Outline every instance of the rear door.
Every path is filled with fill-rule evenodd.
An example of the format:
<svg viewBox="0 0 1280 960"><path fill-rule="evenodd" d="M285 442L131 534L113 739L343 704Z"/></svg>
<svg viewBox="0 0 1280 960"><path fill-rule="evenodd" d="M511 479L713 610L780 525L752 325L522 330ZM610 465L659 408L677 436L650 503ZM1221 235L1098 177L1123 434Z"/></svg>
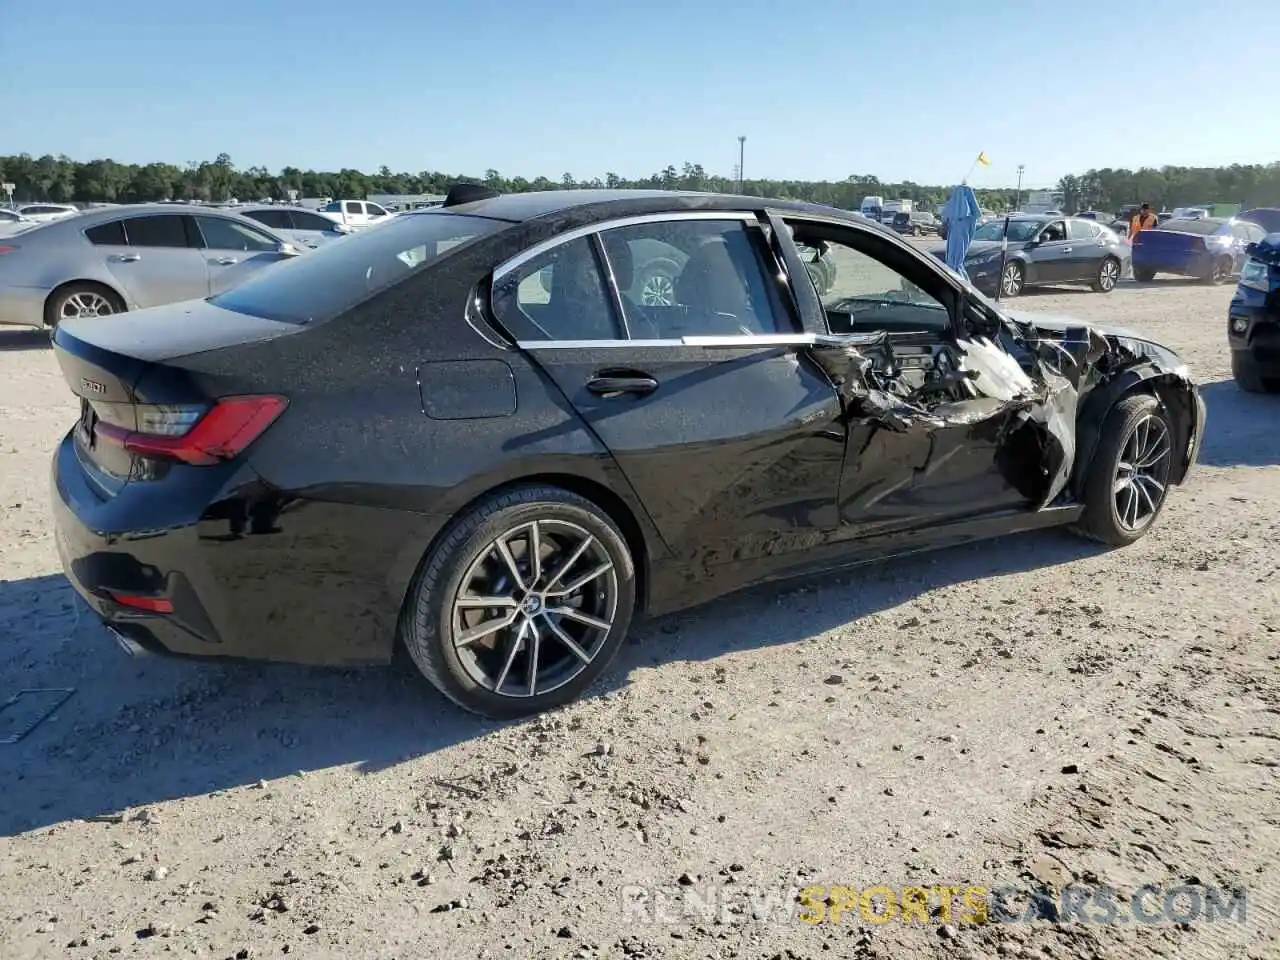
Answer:
<svg viewBox="0 0 1280 960"><path fill-rule="evenodd" d="M237 220L209 215L194 216L202 254L208 274L209 293L215 294L231 288L258 271L286 258L280 251L280 239Z"/></svg>
<svg viewBox="0 0 1280 960"><path fill-rule="evenodd" d="M181 214L157 214L124 218L97 225L85 231L86 236L102 256L106 267L118 283L132 307L144 308L203 297L208 294L208 279L202 256L192 241L189 217Z"/></svg>
<svg viewBox="0 0 1280 960"><path fill-rule="evenodd" d="M1079 281L1091 281L1097 278L1103 257L1107 255L1107 249L1101 241L1101 228L1095 223L1087 219L1074 218L1067 220L1068 242L1066 261L1069 275L1063 278Z"/></svg>
<svg viewBox="0 0 1280 960"><path fill-rule="evenodd" d="M680 556L706 566L785 553L812 544L815 532L836 528L835 504L845 447L840 400L828 377L802 350L808 341L784 292L758 220L750 214L710 213L636 218L563 236L516 258L495 272L493 304L496 318L542 368L613 455L667 543ZM663 297L651 296L649 254L661 250L663 270L678 269Z"/></svg>
<svg viewBox="0 0 1280 960"><path fill-rule="evenodd" d="M1070 261L1072 250L1072 242L1068 239L1065 220L1055 220L1046 224L1037 237L1037 243L1025 250L1032 266L1027 279L1031 282L1061 282L1073 279L1073 267Z"/></svg>

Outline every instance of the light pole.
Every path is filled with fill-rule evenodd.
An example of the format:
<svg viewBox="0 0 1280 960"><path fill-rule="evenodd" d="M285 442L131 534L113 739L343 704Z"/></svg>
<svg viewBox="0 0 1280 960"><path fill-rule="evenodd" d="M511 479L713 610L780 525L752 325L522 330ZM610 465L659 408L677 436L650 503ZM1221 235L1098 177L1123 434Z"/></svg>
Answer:
<svg viewBox="0 0 1280 960"><path fill-rule="evenodd" d="M1020 201L1021 187L1025 166L1026 165L1020 164L1017 167L1017 185L1015 197L1015 211L1020 208Z"/></svg>
<svg viewBox="0 0 1280 960"><path fill-rule="evenodd" d="M738 138L739 144L738 185L738 193L742 195L744 188L744 157L746 136L741 134Z"/></svg>

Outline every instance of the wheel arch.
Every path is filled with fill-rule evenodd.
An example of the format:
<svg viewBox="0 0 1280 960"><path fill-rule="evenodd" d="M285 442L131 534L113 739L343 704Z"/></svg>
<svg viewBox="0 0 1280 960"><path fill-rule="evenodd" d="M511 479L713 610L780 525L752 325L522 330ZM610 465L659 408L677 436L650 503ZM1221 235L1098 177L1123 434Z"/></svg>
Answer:
<svg viewBox="0 0 1280 960"><path fill-rule="evenodd" d="M79 278L60 283L51 290L44 300L43 311L45 326L49 326L49 312L54 300L61 291L73 286L89 286L99 288L109 294L120 307L122 312L128 309L128 301L122 292L111 284L98 279L90 278Z"/></svg>
<svg viewBox="0 0 1280 960"><path fill-rule="evenodd" d="M481 501L519 487L536 486L554 486L587 499L602 510L618 527L631 553L636 573L636 613L642 612L648 607L652 578L651 565L655 556L662 554L663 546L653 540L654 534L647 534L640 518L625 499L602 482L577 474L549 470L524 475L488 485L476 492L452 512L449 520L441 524L427 544L418 554L412 568L412 575L406 578L400 593L398 614L402 617L407 609L422 568L438 545L448 534L454 517L460 516ZM400 646L402 640L397 633L395 645Z"/></svg>
<svg viewBox="0 0 1280 960"><path fill-rule="evenodd" d="M1105 421L1116 404L1126 397L1136 394L1146 394L1155 397L1170 414L1174 435L1175 450L1184 451L1188 449L1192 430L1196 428L1197 407L1193 389L1184 378L1147 363L1124 371L1112 380L1096 388L1088 394L1077 418L1076 455L1072 473L1071 488L1075 495L1082 496L1086 477L1099 443ZM1176 459L1171 467L1170 482L1179 485L1185 477L1190 465Z"/></svg>

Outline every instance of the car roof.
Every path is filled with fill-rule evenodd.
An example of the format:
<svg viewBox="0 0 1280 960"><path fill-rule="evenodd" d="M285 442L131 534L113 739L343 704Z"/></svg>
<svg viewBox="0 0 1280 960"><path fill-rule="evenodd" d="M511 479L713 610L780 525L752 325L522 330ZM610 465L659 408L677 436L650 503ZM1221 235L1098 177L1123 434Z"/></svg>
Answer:
<svg viewBox="0 0 1280 960"><path fill-rule="evenodd" d="M570 216L584 224L627 216L695 211L749 211L767 208L839 219L865 228L868 221L847 211L820 204L735 195L697 192L632 189L547 190L506 194L454 206L440 206L404 213L400 216L431 216L446 213L466 214L513 222L522 222Z"/></svg>

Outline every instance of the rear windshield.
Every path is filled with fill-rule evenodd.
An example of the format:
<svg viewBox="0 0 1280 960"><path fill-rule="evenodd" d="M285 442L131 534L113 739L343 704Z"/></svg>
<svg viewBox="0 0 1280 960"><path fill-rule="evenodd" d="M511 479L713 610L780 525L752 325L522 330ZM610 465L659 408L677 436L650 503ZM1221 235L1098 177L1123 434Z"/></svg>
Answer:
<svg viewBox="0 0 1280 960"><path fill-rule="evenodd" d="M261 271L259 275L209 300L224 309L272 320L303 325L324 322L417 272L452 249L510 225L507 221L432 211L401 216Z"/></svg>
<svg viewBox="0 0 1280 960"><path fill-rule="evenodd" d="M1214 234L1220 231L1227 222L1224 218L1206 218L1171 219L1167 220L1159 227L1163 230L1206 235Z"/></svg>

